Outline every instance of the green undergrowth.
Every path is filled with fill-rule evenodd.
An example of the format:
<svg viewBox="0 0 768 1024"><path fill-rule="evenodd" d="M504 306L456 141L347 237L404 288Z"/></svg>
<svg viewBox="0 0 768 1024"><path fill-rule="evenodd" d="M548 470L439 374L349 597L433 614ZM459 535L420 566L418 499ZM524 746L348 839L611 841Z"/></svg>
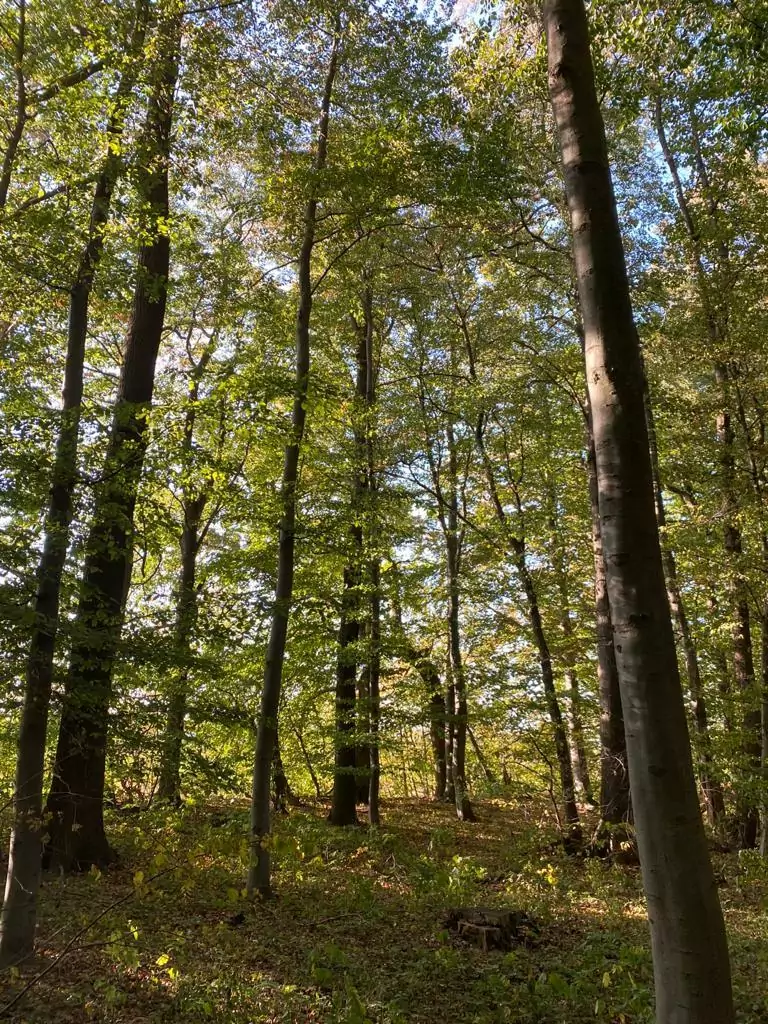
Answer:
<svg viewBox="0 0 768 1024"><path fill-rule="evenodd" d="M478 824L458 824L447 807L417 802L387 803L383 828L332 829L319 809L296 810L278 821L274 842L276 898L249 903L242 890L247 852L247 812L238 808L189 808L179 813L155 811L110 819L110 833L121 853L120 866L104 874L45 879L38 956L3 983L2 1004L6 1006L34 976L46 970L82 927L108 911L75 941L57 965L34 984L5 1018L19 1022L145 1024L152 1022L337 1022L343 1024L473 1022L640 1024L652 1020L652 974L641 884L637 868L567 857L558 847L541 808L488 801L478 806ZM755 855L716 858L731 942L739 1020L748 1024L768 1021L768 869ZM466 905L524 909L541 927L537 940L506 953L466 945L444 929L447 909Z"/></svg>

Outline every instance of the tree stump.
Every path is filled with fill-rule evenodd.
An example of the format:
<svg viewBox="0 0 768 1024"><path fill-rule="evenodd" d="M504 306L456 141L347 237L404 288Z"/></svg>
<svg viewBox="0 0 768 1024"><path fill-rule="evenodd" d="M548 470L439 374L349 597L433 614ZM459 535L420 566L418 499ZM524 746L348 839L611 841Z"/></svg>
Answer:
<svg viewBox="0 0 768 1024"><path fill-rule="evenodd" d="M450 909L445 920L445 927L462 940L478 946L485 952L491 949L509 950L518 945L530 944L539 936L540 928L524 911L481 907Z"/></svg>

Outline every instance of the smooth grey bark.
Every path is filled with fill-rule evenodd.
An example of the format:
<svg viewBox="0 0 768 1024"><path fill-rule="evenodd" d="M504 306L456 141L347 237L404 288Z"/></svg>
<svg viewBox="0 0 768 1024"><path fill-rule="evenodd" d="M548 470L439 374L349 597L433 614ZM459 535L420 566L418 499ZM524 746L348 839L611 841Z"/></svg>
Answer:
<svg viewBox="0 0 768 1024"><path fill-rule="evenodd" d="M679 633L684 655L690 697L694 705L694 723L698 740L697 747L701 788L709 821L715 828L722 822L725 812L722 788L715 774L708 725L708 717L696 647L691 631L677 575L676 559L666 537L666 518L654 415L647 376L644 372L644 404L654 489L656 515L660 536L661 553L670 609Z"/></svg>
<svg viewBox="0 0 768 1024"><path fill-rule="evenodd" d="M458 819L465 821L476 821L475 815L468 794L466 778L466 749L468 722L467 688L461 646L460 619L460 576L463 536L464 530L459 528L458 463L456 443L453 427L449 422L446 428L446 438L449 454L447 513L444 517L448 583L449 647L455 700L451 779L454 791L454 798Z"/></svg>
<svg viewBox="0 0 768 1024"><path fill-rule="evenodd" d="M370 587L368 643L368 689L370 734L368 740L369 767L368 812L370 826L380 825L380 779L381 773L379 739L381 708L380 684L381 668L381 569L379 553L374 549L375 539L379 533L378 498L378 444L376 404L377 400L377 365L374 343L373 293L367 284L363 291L365 388L364 402L365 414L364 419L366 470L368 544L371 549L368 564L369 583Z"/></svg>
<svg viewBox="0 0 768 1024"><path fill-rule="evenodd" d="M43 530L43 548L38 567L32 631L26 669L24 700L19 731L15 783L14 821L2 914L0 918L0 967L26 956L33 949L41 868L43 824L42 813L45 751L63 570L68 549L77 469L78 440L83 388L83 373L90 295L103 248L105 228L109 217L112 193L120 171L117 142L122 134L126 102L135 85L136 69L129 63L116 89L113 108L107 129L108 148L97 177L91 209L89 231L70 291L66 357L61 418L54 457L49 502ZM135 58L142 46L146 28L147 12L146 0L139 0L128 50L129 58Z"/></svg>
<svg viewBox="0 0 768 1024"><path fill-rule="evenodd" d="M88 540L58 738L53 777L47 804L49 818L47 855L51 866L78 870L109 862L114 856L104 833L103 806L108 715L114 661L120 636L131 569L133 513L148 439L147 428L154 386L155 367L164 325L171 244L165 227L169 214L168 175L174 91L177 77L182 15L175 11L160 20L158 31L158 52L144 133L139 148L139 186L141 197L151 215L147 238L140 247L132 313L102 476L96 492L93 519Z"/></svg>
<svg viewBox="0 0 768 1024"><path fill-rule="evenodd" d="M586 413L587 452L586 465L590 503L595 584L595 602L600 720L601 769L600 822L598 833L604 832L608 847L614 846L614 827L624 825L631 819L630 791L624 719L613 638L613 628L607 590L598 497L597 469L591 413L588 407Z"/></svg>
<svg viewBox="0 0 768 1024"><path fill-rule="evenodd" d="M658 1024L734 1024L734 1016L726 935L697 796L673 632L668 608L653 498L653 486L643 404L643 376L603 123L595 86L584 0L545 0L543 16L547 45L549 88L562 159L584 333L587 379L594 429L602 539L625 723L634 815L651 932Z"/></svg>
<svg viewBox="0 0 768 1024"><path fill-rule="evenodd" d="M290 441L285 450L281 489L282 514L278 545L278 572L265 667L254 762L250 829L251 833L250 858L247 886L249 896L257 892L266 895L270 890L270 853L265 841L270 831L270 774L275 739L288 625L293 593L298 472L301 447L305 428L311 353L309 330L313 299L311 264L316 232L318 198L313 192L304 210L304 228L298 264L299 298L296 321L296 347L295 382ZM331 104L342 40L341 25L337 19L322 94L314 161L314 172L320 173L326 166Z"/></svg>

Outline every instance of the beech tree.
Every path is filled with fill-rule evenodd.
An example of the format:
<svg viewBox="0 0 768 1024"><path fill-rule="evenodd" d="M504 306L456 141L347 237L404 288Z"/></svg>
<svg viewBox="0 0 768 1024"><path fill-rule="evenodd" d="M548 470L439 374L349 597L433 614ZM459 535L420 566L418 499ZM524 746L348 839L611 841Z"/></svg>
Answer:
<svg viewBox="0 0 768 1024"><path fill-rule="evenodd" d="M559 137L571 222L575 264L584 329L587 378L594 433L601 530L616 657L624 711L633 805L649 912L655 967L657 1020L662 1021L728 1021L734 1019L725 931L696 794L674 642L665 590L657 527L654 515L652 474L643 406L643 378L603 127L593 76L586 12L582 0L555 0L544 5L551 99Z"/></svg>

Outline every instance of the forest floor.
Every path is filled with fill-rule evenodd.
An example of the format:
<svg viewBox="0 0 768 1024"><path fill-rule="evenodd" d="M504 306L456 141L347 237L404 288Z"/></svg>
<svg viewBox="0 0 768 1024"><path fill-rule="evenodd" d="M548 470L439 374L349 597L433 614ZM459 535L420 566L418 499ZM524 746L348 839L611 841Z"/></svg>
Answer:
<svg viewBox="0 0 768 1024"><path fill-rule="evenodd" d="M247 835L247 811L237 808L190 808L178 814L157 811L112 817L109 831L122 855L120 864L108 873L45 879L38 955L0 985L0 1013L18 1024L102 1024L334 1022L338 1024L493 1024L506 1021L516 1024L638 1024L651 1021L652 982L648 932L638 868L567 856L556 846L547 808L535 801L494 801L478 803L478 824L457 823L448 807L417 801L384 802L382 829L331 829L320 808L296 810L278 822L274 845L276 898L251 905L242 894ZM730 937L739 1022L745 1024L768 1022L768 869L755 855L714 855ZM522 909L540 926L539 935L507 952L465 943L445 928L447 910L462 905Z"/></svg>

